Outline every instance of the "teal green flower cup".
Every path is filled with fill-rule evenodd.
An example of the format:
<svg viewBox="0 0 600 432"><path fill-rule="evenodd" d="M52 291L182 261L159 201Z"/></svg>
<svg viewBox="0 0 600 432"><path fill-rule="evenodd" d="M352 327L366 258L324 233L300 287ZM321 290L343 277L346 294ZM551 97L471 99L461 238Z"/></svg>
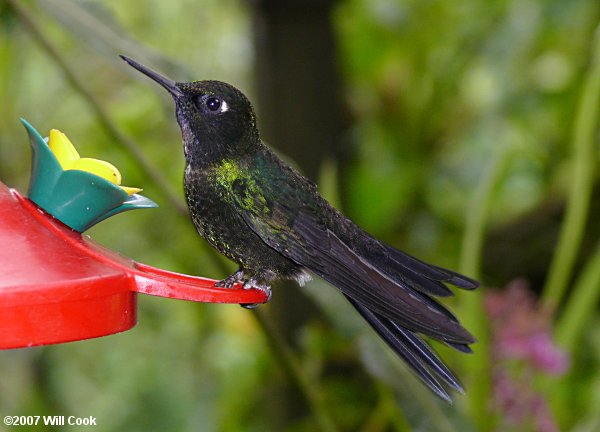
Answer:
<svg viewBox="0 0 600 432"><path fill-rule="evenodd" d="M137 193L130 195L118 185L112 183L104 178L90 172L74 169L64 169L42 136L26 120L20 119L27 131L32 149L32 168L28 194L30 200L54 217L77 232L83 232L106 218L125 211L137 209L158 207L155 202Z"/></svg>

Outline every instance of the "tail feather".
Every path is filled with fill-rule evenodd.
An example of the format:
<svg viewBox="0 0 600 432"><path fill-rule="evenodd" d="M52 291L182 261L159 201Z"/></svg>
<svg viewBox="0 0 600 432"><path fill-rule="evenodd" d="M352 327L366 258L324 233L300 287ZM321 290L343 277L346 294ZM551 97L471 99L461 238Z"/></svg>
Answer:
<svg viewBox="0 0 600 432"><path fill-rule="evenodd" d="M444 284L448 283L460 288L470 290L474 289L479 285L476 281L460 274L440 267L428 264L397 249L375 239L363 231L359 242L353 242L353 248L373 265L390 277L396 282L404 284L417 291L438 297L449 297L455 294Z"/></svg>
<svg viewBox="0 0 600 432"><path fill-rule="evenodd" d="M449 283L459 288L467 290L474 290L479 286L479 282L475 280L453 271L441 268L442 267L432 266L438 269L440 269L444 271L449 274L449 278L445 282Z"/></svg>
<svg viewBox="0 0 600 432"><path fill-rule="evenodd" d="M418 274L435 281L449 283L463 289L471 290L477 288L479 284L474 280L453 271L440 267L428 264L424 262L388 245L383 245L389 258L410 272Z"/></svg>
<svg viewBox="0 0 600 432"><path fill-rule="evenodd" d="M391 320L371 311L351 298L345 296L361 315L386 342L409 366L412 370L432 391L445 400L451 403L451 399L442 383L446 384L460 393L464 393L462 386L456 377L426 343L414 333L396 324Z"/></svg>
<svg viewBox="0 0 600 432"><path fill-rule="evenodd" d="M473 352L469 345L450 342L444 341L445 344L463 353L469 354L473 353Z"/></svg>
<svg viewBox="0 0 600 432"><path fill-rule="evenodd" d="M339 288L346 294L375 312L411 330L419 332L440 340L464 344L473 343L475 340L471 334L459 324L454 316L443 306L426 295L414 290L408 283L395 281L384 272L378 269L376 263L363 257L344 243L333 232L327 232L327 253L317 253L307 267L321 277ZM301 263L306 265L306 261Z"/></svg>
<svg viewBox="0 0 600 432"><path fill-rule="evenodd" d="M456 316L444 306L434 299L426 295L416 291L413 295L423 302L429 308L437 311L443 314L450 320L458 324L460 324Z"/></svg>

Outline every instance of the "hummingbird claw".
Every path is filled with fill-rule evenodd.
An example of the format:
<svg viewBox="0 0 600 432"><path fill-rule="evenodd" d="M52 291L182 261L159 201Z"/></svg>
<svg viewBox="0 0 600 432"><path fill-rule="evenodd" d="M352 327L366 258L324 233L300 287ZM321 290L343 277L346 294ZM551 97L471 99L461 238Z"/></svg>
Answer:
<svg viewBox="0 0 600 432"><path fill-rule="evenodd" d="M234 273L226 278L215 283L216 288L217 287L232 288L234 284L235 284L244 280L244 273L242 269L240 269Z"/></svg>
<svg viewBox="0 0 600 432"><path fill-rule="evenodd" d="M243 286L244 289L257 289L262 291L266 294L267 298L265 303L271 300L272 295L272 291L270 286L258 283L255 278L253 278L246 280ZM248 309L253 309L263 303L255 303L251 304L241 304L242 307Z"/></svg>

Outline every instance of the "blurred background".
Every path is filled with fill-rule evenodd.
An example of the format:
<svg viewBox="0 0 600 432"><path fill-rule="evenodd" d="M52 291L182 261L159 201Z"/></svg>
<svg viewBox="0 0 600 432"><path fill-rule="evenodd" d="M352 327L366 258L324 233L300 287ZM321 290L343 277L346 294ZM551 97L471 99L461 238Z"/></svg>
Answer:
<svg viewBox="0 0 600 432"><path fill-rule="evenodd" d="M254 101L263 138L313 180L328 199L371 234L422 259L481 279L483 287L476 292L460 292L447 303L479 340L470 356L434 346L465 384L467 395L455 395L452 407L434 396L400 363L334 289L317 280L302 289L290 283L275 287L273 301L252 312L233 305L199 304L139 296L139 325L129 332L104 338L55 346L0 352L0 415L94 415L102 431L353 431L600 430L600 315L597 308L600 285L600 188L598 184L600 85L600 3L594 0L261 0L104 1L90 0L1 1L0 7L0 177L5 184L27 192L31 150L18 117L24 117L43 134L55 127L66 133L82 155L111 161L122 171L125 185L142 187L160 208L123 214L101 223L88 232L96 241L138 261L175 271L222 279L236 267L212 251L196 233L183 206L181 136L168 94L117 58L124 53L178 81L213 78L235 84Z"/></svg>

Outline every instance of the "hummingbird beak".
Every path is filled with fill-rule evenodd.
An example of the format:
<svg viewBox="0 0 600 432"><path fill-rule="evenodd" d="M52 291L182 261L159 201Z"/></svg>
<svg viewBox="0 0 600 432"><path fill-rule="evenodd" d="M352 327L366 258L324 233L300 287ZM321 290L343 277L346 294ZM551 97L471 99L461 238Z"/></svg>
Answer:
<svg viewBox="0 0 600 432"><path fill-rule="evenodd" d="M176 85L176 81L171 80L147 67L123 55L120 55L121 58L131 66L152 79L164 87L173 97L177 98L183 96L183 94L180 89Z"/></svg>

